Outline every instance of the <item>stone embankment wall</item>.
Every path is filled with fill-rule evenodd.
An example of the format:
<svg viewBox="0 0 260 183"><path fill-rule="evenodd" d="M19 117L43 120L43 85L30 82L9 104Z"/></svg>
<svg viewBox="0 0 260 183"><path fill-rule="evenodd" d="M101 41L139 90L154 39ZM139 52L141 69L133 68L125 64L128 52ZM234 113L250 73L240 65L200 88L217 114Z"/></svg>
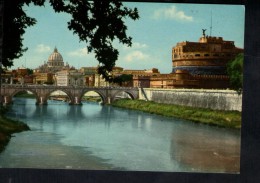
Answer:
<svg viewBox="0 0 260 183"><path fill-rule="evenodd" d="M143 92L140 88L139 91L139 98L145 100L145 94L147 99L156 102L161 103L174 104L202 108L208 108L216 110L224 110L231 111L233 110L238 111L242 111L242 95L238 95L236 91L230 90L216 90L194 89L161 89L147 88L143 88Z"/></svg>

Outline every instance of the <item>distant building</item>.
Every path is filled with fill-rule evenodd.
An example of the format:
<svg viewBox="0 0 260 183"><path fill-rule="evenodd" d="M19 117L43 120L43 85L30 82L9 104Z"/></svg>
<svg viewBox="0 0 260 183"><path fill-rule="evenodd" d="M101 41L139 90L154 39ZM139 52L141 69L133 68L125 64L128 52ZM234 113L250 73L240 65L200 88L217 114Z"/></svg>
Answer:
<svg viewBox="0 0 260 183"><path fill-rule="evenodd" d="M84 76L85 79L84 80L85 85L88 86L94 86L95 84L95 74L97 74L97 67L82 67L79 69L79 73L80 71Z"/></svg>
<svg viewBox="0 0 260 183"><path fill-rule="evenodd" d="M121 74L128 74L133 76L132 88L133 87L140 87L147 88L151 87L150 79L152 76L156 77L161 75L158 69L156 68L151 68L153 69L145 70L129 70L127 69L122 71Z"/></svg>
<svg viewBox="0 0 260 183"><path fill-rule="evenodd" d="M63 70L61 71L56 72L55 77L55 85L60 86L84 86L85 84L84 79L85 81L84 74L76 70Z"/></svg>
<svg viewBox="0 0 260 183"><path fill-rule="evenodd" d="M155 76L151 76L150 79L150 88L168 88L167 85L169 82L173 80L174 76L174 74L162 74Z"/></svg>
<svg viewBox="0 0 260 183"><path fill-rule="evenodd" d="M66 64L65 66L62 55L59 53L57 48L55 47L53 52L49 55L48 60L47 62L44 62L44 64L35 69L34 70L34 83L37 84L53 84L55 83L55 79L54 77L56 72L64 70L70 70L75 68L68 65L70 64Z"/></svg>
<svg viewBox="0 0 260 183"><path fill-rule="evenodd" d="M67 70L64 70L56 72L54 77L55 79L54 78L55 85L60 86L68 86L69 84L69 78L68 74L69 76L69 71Z"/></svg>
<svg viewBox="0 0 260 183"><path fill-rule="evenodd" d="M19 76L23 76L28 75L28 71L27 68L26 68L22 66L23 67L18 67L17 70L17 75Z"/></svg>
<svg viewBox="0 0 260 183"><path fill-rule="evenodd" d="M105 80L99 73L98 75L98 67L82 67L81 69L80 67L80 72L84 73L85 75L85 82L86 86L90 86L103 87L115 85L112 83L110 83ZM113 69L111 73L111 75L120 75L123 70L123 68L121 67L113 67Z"/></svg>
<svg viewBox="0 0 260 183"><path fill-rule="evenodd" d="M51 53L49 57L47 62L44 62L44 64L35 69L34 72L43 73L53 73L53 74L58 71L65 70L74 69L74 68L69 66L69 64L66 64L65 66L62 55L59 53L57 48L55 46L53 53Z"/></svg>
<svg viewBox="0 0 260 183"><path fill-rule="evenodd" d="M14 84L14 80L18 81L17 80L17 71L15 70L11 71L7 70L4 70L1 74L1 83L4 84Z"/></svg>
<svg viewBox="0 0 260 183"><path fill-rule="evenodd" d="M129 74L135 76L147 76L156 75L160 74L159 70L157 68L153 68L149 70L135 70L123 69L125 70L121 71L121 74Z"/></svg>
<svg viewBox="0 0 260 183"><path fill-rule="evenodd" d="M53 84L54 80L53 82L53 74L51 73L43 73L37 72L33 74L34 78L34 82L32 83L37 84Z"/></svg>
<svg viewBox="0 0 260 183"><path fill-rule="evenodd" d="M26 68L22 66L23 67L19 67L15 70L9 71L6 70L1 76L2 76L2 83L15 84L33 84L33 75L28 71L30 70Z"/></svg>
<svg viewBox="0 0 260 183"><path fill-rule="evenodd" d="M112 86L113 84L108 82L99 74L95 74L94 77L94 86L97 87L103 87Z"/></svg>
<svg viewBox="0 0 260 183"><path fill-rule="evenodd" d="M81 67L79 70L80 72L86 75L90 75L97 74L97 67Z"/></svg>
<svg viewBox="0 0 260 183"><path fill-rule="evenodd" d="M133 76L133 87L149 88L150 88L150 80L151 76L142 76L137 75Z"/></svg>
<svg viewBox="0 0 260 183"><path fill-rule="evenodd" d="M118 73L122 73L124 69L121 67L115 66L114 68L113 66L112 73L114 74Z"/></svg>
<svg viewBox="0 0 260 183"><path fill-rule="evenodd" d="M195 88L218 89L222 89L229 88L230 84L229 81L229 77L227 74L227 63L235 58L238 54L243 52L243 49L235 47L234 41L226 41L221 37L216 37L206 36L203 30L203 36L199 40L199 42L191 42L187 41L179 43L174 47L172 49L172 73L168 74L138 75L134 75L134 87L167 88Z"/></svg>
<svg viewBox="0 0 260 183"><path fill-rule="evenodd" d="M33 84L34 80L34 76L32 75L25 75L23 78L24 85L25 84Z"/></svg>
<svg viewBox="0 0 260 183"><path fill-rule="evenodd" d="M172 49L172 68L173 66L172 72L174 73L178 70L183 70L187 71L192 75L226 75L226 66L229 61L235 58L238 54L243 52L243 49L235 47L234 41L227 41L220 37L205 36L205 30L203 30L203 34L201 38L200 36L199 42L191 42L187 41L179 43L174 47Z"/></svg>
<svg viewBox="0 0 260 183"><path fill-rule="evenodd" d="M169 89L174 88L195 88L216 89L222 89L229 88L229 77L226 75L191 75L188 71L182 70L178 70L174 73L167 74L163 74L152 76L134 76L133 79L134 83L134 87L153 88L165 88Z"/></svg>

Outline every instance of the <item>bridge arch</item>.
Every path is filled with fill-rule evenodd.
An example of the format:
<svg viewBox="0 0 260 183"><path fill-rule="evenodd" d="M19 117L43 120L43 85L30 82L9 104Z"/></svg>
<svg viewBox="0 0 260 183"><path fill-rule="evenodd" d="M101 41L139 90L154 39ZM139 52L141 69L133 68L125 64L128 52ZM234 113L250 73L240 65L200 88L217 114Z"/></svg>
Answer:
<svg viewBox="0 0 260 183"><path fill-rule="evenodd" d="M36 99L36 101L38 96L36 91L34 90L22 88L19 89L13 90L9 93L4 95L5 96L1 96L3 97L3 101L5 104L9 104L13 103L13 97L15 97L15 95L16 95L23 92L31 92L35 97Z"/></svg>
<svg viewBox="0 0 260 183"><path fill-rule="evenodd" d="M60 91L66 94L69 99L68 103L69 102L70 104L72 100L73 102L73 97L70 91L68 91L65 89L52 89L51 91L50 89L48 93L46 93L46 99L49 99L52 93Z"/></svg>
<svg viewBox="0 0 260 183"><path fill-rule="evenodd" d="M13 90L15 91L9 95L11 96L9 97L13 97L12 98L19 93L23 92L27 92L28 91L32 93L33 93L33 94L36 98L38 96L37 92L33 90L27 89L22 88L22 89Z"/></svg>
<svg viewBox="0 0 260 183"><path fill-rule="evenodd" d="M94 92L98 94L99 95L101 99L101 103L104 103L102 104L106 103L106 99L107 99L103 92L93 89L84 89L81 94L80 97L80 99L82 99L86 93L90 92Z"/></svg>
<svg viewBox="0 0 260 183"><path fill-rule="evenodd" d="M114 92L112 96L111 97L111 102L115 101L116 100L117 100L119 94L124 94L124 93L128 95L132 100L137 98L135 96L133 93L132 93L126 90L122 90Z"/></svg>

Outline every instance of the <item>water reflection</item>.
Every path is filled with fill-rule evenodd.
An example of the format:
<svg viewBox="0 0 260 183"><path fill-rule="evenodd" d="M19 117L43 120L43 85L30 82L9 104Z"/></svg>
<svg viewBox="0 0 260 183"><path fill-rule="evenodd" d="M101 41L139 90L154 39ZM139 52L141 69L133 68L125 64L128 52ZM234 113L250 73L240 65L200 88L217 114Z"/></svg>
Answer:
<svg viewBox="0 0 260 183"><path fill-rule="evenodd" d="M224 172L235 173L239 172L240 166L240 132L236 130L229 130L221 128L212 128L210 127L201 129L199 124L194 124L194 126L189 125L189 131L186 130L188 125L181 125L175 128L171 141L171 155L172 159L176 160L182 164L191 167L196 167L196 170L193 168L193 170L198 171L215 172ZM239 137L234 139L234 136Z"/></svg>
<svg viewBox="0 0 260 183"><path fill-rule="evenodd" d="M62 159L57 168L72 167L91 168L88 161L94 157L97 164L101 163L103 168L108 169L118 169L149 171L192 171L215 172L239 172L239 159L240 135L238 131L229 130L186 122L182 120L153 115L132 110L128 110L107 106L102 106L95 103L85 103L80 106L68 105L62 102L49 102L47 106L36 106L33 100L26 99L24 104L21 103L13 105L13 111L18 111L19 115L17 117L28 123L32 131L24 134L17 134L20 141L14 139L5 152L0 155L0 160L4 159L5 164L0 163L1 166L23 166L32 167L41 163L36 158L25 156L20 158L29 158L34 162L26 162L22 161L24 165L13 164L14 161L19 163L15 157L11 155L13 151L19 154L30 151L33 155L38 152L45 152L54 156L46 159L46 155L40 155L37 158L45 162L42 168L48 168L56 166L54 159L61 154L66 154L66 158ZM82 158L80 162L74 160L73 153ZM60 152L56 155L50 152ZM110 166L103 166L104 163ZM53 140L46 141L47 138ZM29 145L34 143L34 147ZM41 150L42 146L46 148ZM43 135L47 135L45 139Z"/></svg>
<svg viewBox="0 0 260 183"><path fill-rule="evenodd" d="M133 127L144 130L145 131L150 131L151 129L152 124L152 120L151 117L144 117L144 116L140 114L141 115L136 116L139 118L137 118L137 122L135 123L133 123Z"/></svg>

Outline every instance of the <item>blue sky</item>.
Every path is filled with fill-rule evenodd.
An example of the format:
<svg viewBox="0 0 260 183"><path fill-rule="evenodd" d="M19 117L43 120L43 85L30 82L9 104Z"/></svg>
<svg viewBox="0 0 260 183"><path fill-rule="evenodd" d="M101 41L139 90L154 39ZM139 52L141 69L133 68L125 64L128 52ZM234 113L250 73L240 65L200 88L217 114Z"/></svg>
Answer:
<svg viewBox="0 0 260 183"><path fill-rule="evenodd" d="M158 68L161 73L170 73L172 69L171 56L171 51L177 42L188 41L198 41L202 34L202 29L207 29L206 34L210 36L211 13L212 15L212 27L211 35L214 36L222 37L226 40L230 40L235 41L236 47L244 48L244 15L245 11L244 6L238 5L213 5L191 4L157 3L124 3L129 7L137 7L139 11L140 19L135 21L127 19L125 21L128 27L127 34L133 38L133 44L131 48L115 42L115 47L119 49L120 54L116 65L127 69L145 69ZM58 14L54 13L51 7L47 3L45 7L36 7L34 6L24 7L29 16L36 18L38 22L35 26L28 28L24 36L24 46L30 48L24 55L24 56L14 61L13 69L23 66L33 69L41 65L46 61L56 46L59 52L62 54L64 61L77 68L83 67L96 66L98 64L93 54L87 52L85 43L79 41L77 36L67 29L67 23L70 19L70 16L62 13Z"/></svg>

